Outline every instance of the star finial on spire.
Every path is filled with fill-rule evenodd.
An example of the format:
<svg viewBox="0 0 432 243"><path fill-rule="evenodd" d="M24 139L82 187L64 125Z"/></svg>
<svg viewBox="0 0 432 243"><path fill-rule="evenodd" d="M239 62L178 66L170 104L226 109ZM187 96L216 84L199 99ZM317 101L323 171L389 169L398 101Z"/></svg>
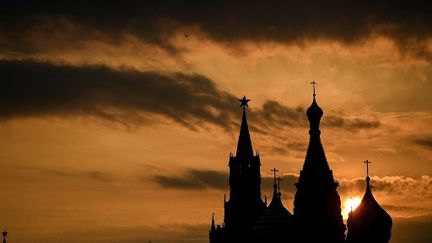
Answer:
<svg viewBox="0 0 432 243"><path fill-rule="evenodd" d="M368 178L369 176L369 164L373 163L372 162L368 160L364 160L366 161L362 162L366 164L366 172Z"/></svg>
<svg viewBox="0 0 432 243"><path fill-rule="evenodd" d="M312 81L311 84L313 87L313 97L317 96L316 95L316 88L317 82L316 81Z"/></svg>
<svg viewBox="0 0 432 243"><path fill-rule="evenodd" d="M248 105L247 103L251 100L249 99L247 99L245 96L241 99L238 100L241 102L240 107L243 107L241 108L246 109L244 108L249 106Z"/></svg>

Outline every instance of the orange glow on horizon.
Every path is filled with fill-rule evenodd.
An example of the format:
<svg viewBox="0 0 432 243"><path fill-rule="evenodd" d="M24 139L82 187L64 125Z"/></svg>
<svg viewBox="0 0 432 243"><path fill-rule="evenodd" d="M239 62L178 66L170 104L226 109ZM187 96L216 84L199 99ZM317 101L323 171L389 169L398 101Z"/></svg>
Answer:
<svg viewBox="0 0 432 243"><path fill-rule="evenodd" d="M346 200L345 201L342 211L343 218L345 219L349 218L348 217L349 212L350 212L354 210L358 207L361 202L361 198L359 197L351 197Z"/></svg>

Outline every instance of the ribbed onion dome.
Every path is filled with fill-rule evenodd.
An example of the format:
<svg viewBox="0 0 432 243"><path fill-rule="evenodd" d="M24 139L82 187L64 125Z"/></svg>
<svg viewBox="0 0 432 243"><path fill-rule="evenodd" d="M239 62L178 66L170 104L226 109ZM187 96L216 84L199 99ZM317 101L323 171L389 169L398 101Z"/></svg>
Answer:
<svg viewBox="0 0 432 243"><path fill-rule="evenodd" d="M381 243L388 242L391 236L392 220L391 216L378 204L373 195L371 189L369 175L366 179L367 184L364 196L359 206L352 212L350 214L347 222L348 226L348 234L347 238L348 242L372 242Z"/></svg>
<svg viewBox="0 0 432 243"><path fill-rule="evenodd" d="M309 108L308 108L306 112L310 125L311 129L319 129L319 126L320 120L323 115L323 111L318 105L314 95L313 100L313 101Z"/></svg>
<svg viewBox="0 0 432 243"><path fill-rule="evenodd" d="M274 185L274 191L272 200L270 204L264 211L257 221L255 228L255 232L259 234L266 234L279 233L277 232L288 234L287 230L295 230L295 225L294 220L292 215L283 205L281 199L281 195L279 191L278 193L276 187L278 186Z"/></svg>

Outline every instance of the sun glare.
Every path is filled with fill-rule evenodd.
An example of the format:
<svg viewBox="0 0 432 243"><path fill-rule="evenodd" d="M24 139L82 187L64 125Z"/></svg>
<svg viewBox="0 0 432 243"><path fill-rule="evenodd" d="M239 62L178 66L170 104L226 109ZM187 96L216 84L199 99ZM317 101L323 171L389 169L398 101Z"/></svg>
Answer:
<svg viewBox="0 0 432 243"><path fill-rule="evenodd" d="M344 206L342 210L342 214L345 219L349 218L348 217L349 212L356 209L359 205L361 201L361 198L357 197L351 197L346 200L345 201Z"/></svg>

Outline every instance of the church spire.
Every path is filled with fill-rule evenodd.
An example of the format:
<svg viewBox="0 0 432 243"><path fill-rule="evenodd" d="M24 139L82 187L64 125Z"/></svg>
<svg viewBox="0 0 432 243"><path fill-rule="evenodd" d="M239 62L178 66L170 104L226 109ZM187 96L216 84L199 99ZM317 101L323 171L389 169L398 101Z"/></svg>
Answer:
<svg viewBox="0 0 432 243"><path fill-rule="evenodd" d="M323 117L323 112L321 108L318 105L316 101L316 88L317 82L315 81L311 82L311 83L313 87L313 100L311 106L308 108L306 113L310 124L310 132L312 136L312 133L318 133L319 135L319 126L322 115Z"/></svg>
<svg viewBox="0 0 432 243"><path fill-rule="evenodd" d="M249 99L248 99L244 96L243 98L238 100L241 102L240 107L244 108L243 109L242 119L240 129L240 131L238 143L236 155L238 157L252 157L253 153L252 144L248 127L246 116L246 107L248 107L247 103L251 100Z"/></svg>
<svg viewBox="0 0 432 243"><path fill-rule="evenodd" d="M215 214L213 212L212 216L211 229L211 231L214 231L216 229L215 222L215 217L214 219Z"/></svg>
<svg viewBox="0 0 432 243"><path fill-rule="evenodd" d="M309 167L313 167L315 172L316 171L326 172L330 170L324 151L320 138L321 131L319 130L320 121L323 115L323 111L317 103L316 98L316 89L317 81L311 82L313 89L313 99L312 103L306 112L307 117L309 121L310 127L309 133L310 135L310 139L304 166L304 170L308 170Z"/></svg>
<svg viewBox="0 0 432 243"><path fill-rule="evenodd" d="M294 202L294 213L300 226L300 231L303 238L303 242L323 242L342 243L346 239L344 234L345 228L341 213L341 205L340 198L337 192L338 183L334 181L333 174L328 164L320 137L321 132L319 127L323 112L316 100L316 88L317 82L311 82L313 90L313 98L312 103L306 112L310 127L309 132L310 136L304 164L299 176L298 183L296 183L297 190Z"/></svg>

